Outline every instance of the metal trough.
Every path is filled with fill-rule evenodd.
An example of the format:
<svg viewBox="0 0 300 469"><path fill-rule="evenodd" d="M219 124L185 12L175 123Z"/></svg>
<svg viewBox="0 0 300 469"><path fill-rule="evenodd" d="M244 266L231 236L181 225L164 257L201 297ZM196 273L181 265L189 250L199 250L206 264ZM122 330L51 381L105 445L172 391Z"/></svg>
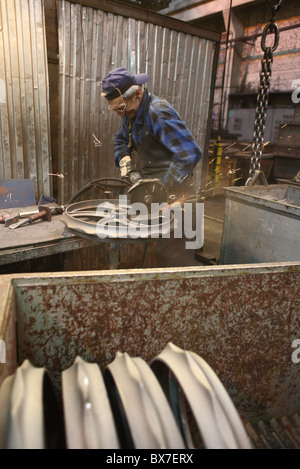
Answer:
<svg viewBox="0 0 300 469"><path fill-rule="evenodd" d="M6 346L6 363L0 363L0 384L27 359L36 367L45 367L50 375L57 399L61 401L61 373L73 365L77 356L90 363L97 363L102 370L115 359L117 352L126 353L133 357L139 357L149 363L171 342L182 349L198 354L209 364L220 379L235 405L249 433L273 420L285 418L297 418L300 410L300 351L297 346L300 336L300 262L213 267L84 272L72 273L3 275L0 279L0 339ZM256 443L257 432L250 436L257 447L262 443Z"/></svg>
<svg viewBox="0 0 300 469"><path fill-rule="evenodd" d="M300 186L278 185L224 188L225 194L225 212L220 257L220 264L237 264L271 262L300 261Z"/></svg>

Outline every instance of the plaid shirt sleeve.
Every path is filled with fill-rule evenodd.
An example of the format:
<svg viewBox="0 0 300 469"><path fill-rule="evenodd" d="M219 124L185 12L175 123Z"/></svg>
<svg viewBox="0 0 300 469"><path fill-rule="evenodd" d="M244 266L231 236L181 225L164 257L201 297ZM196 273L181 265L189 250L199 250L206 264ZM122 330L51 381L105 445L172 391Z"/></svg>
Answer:
<svg viewBox="0 0 300 469"><path fill-rule="evenodd" d="M167 101L157 98L152 101L149 110L149 115L151 122L153 135L173 154L172 160L170 164L169 169L164 177L162 182L168 185L175 182L180 183L184 180L187 175L191 174L195 166L202 156L202 152L198 145L192 136L186 124L180 117Z"/></svg>

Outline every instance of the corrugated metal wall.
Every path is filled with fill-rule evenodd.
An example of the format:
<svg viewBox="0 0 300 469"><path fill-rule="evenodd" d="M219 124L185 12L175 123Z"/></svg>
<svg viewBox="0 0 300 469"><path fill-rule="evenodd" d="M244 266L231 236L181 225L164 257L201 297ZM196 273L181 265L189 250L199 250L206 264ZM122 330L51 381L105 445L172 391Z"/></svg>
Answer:
<svg viewBox="0 0 300 469"><path fill-rule="evenodd" d="M59 171L65 176L60 181L59 200L66 203L76 191L91 180L102 177L119 177L119 170L115 169L113 156L114 136L120 124L120 119L115 112L107 112L107 104L101 94L101 80L111 69L121 66L128 68L132 73L146 72L151 76L147 86L150 92L165 98L173 105L187 123L195 138L203 149L207 143L208 124L210 120L211 100L214 83L213 73L216 50L216 41L140 20L72 3L63 0L58 2L60 95L59 100L60 111L59 134ZM205 157L195 171L195 182L199 188L202 184L206 166Z"/></svg>
<svg viewBox="0 0 300 469"><path fill-rule="evenodd" d="M37 200L41 194L49 195L51 190L48 174L51 168L48 81L47 56L46 46L44 12L42 0L0 0L0 179L30 179L35 181Z"/></svg>

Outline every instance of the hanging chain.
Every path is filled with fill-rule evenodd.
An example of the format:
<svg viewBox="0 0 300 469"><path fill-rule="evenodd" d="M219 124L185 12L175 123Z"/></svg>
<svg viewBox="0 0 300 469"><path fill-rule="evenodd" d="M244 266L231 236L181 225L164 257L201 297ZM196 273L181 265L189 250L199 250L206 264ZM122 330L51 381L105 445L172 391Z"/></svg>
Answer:
<svg viewBox="0 0 300 469"><path fill-rule="evenodd" d="M257 103L255 119L251 158L249 174L250 178L253 177L256 170L260 171L261 167L261 161L264 142L264 134L266 119L266 114L269 96L271 72L271 66L273 62L273 53L277 48L279 40L279 30L277 25L275 22L275 16L281 5L281 0L277 1L276 6L272 0L267 0L271 9L272 13L271 21L265 26L262 36L261 43L261 47L264 52L264 55L261 62L260 83L257 99ZM267 34L274 34L274 44L270 47L266 47L266 40Z"/></svg>

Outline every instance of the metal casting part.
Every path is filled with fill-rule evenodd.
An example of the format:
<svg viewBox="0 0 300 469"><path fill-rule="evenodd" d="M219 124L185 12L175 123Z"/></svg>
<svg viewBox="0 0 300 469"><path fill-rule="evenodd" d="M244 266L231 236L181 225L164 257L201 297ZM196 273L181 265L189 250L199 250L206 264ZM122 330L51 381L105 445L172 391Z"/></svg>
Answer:
<svg viewBox="0 0 300 469"><path fill-rule="evenodd" d="M140 358L132 358L126 353L122 353L118 352L113 362L106 367L104 375L110 397L119 403L119 416L120 414L120 405L122 414L119 422L123 427L123 437L127 443L131 441L135 449L161 449L165 448L172 449L184 449L185 446L178 429L170 407L164 394L155 376L145 361Z"/></svg>
<svg viewBox="0 0 300 469"><path fill-rule="evenodd" d="M119 443L116 429L108 397L105 386L99 366L95 363L88 363L78 356L77 356L72 366L62 372L62 381L63 403L67 443L68 449L119 449Z"/></svg>
<svg viewBox="0 0 300 469"><path fill-rule="evenodd" d="M169 208L168 204L161 210L153 213L141 214L134 213L133 207L129 204L123 203L115 199L109 201L101 199L99 200L83 201L72 204L66 208L62 216L61 221L70 229L81 234L95 237L102 241L106 238L112 240L121 240L140 239L157 238L161 236L166 237L173 231L176 226L176 221L174 213L171 209L169 214L163 212ZM176 204L176 210L180 209Z"/></svg>
<svg viewBox="0 0 300 469"><path fill-rule="evenodd" d="M45 449L43 406L43 387L45 368L37 368L32 365L29 360L25 360L22 365L18 367L15 374L7 377L0 388L0 448L5 449Z"/></svg>
<svg viewBox="0 0 300 469"><path fill-rule="evenodd" d="M204 444L207 449L250 449L251 445L239 416L231 400L222 384L206 362L194 353L183 350L171 343L168 343L164 350L150 363L155 374L160 363L162 363L173 373L186 397L191 409L196 422Z"/></svg>

